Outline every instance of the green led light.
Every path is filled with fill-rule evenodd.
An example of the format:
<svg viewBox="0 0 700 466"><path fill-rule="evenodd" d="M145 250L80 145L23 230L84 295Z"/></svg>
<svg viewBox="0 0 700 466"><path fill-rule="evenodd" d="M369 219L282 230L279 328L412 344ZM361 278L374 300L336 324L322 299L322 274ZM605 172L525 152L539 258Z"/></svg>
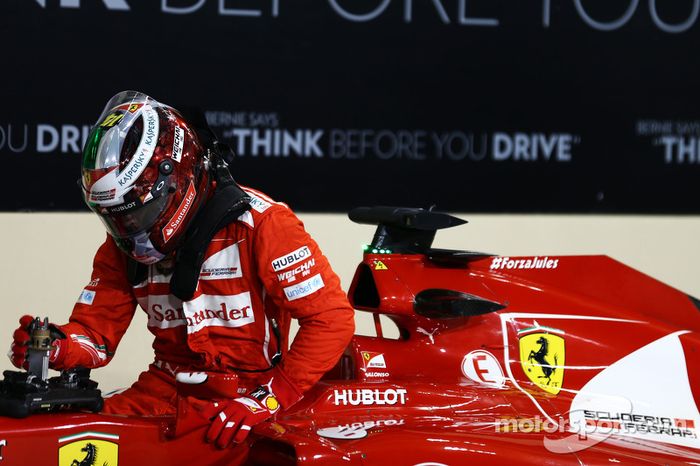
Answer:
<svg viewBox="0 0 700 466"><path fill-rule="evenodd" d="M377 254L378 252L378 250L377 249L373 249L372 252L373 254Z"/></svg>
<svg viewBox="0 0 700 466"><path fill-rule="evenodd" d="M384 249L380 249L380 254L385 254L386 252L386 250Z"/></svg>

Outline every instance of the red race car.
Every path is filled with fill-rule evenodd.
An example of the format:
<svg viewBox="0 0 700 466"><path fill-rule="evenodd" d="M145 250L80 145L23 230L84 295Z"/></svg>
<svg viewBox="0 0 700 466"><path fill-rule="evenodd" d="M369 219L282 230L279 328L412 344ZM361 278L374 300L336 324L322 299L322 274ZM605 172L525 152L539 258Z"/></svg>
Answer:
<svg viewBox="0 0 700 466"><path fill-rule="evenodd" d="M466 223L450 215L421 209L376 207L354 209L349 215L354 222L377 224L376 233L356 271L348 296L356 309L373 312L377 337L355 336L337 366L295 406L253 430L248 465L412 465L416 466L521 464L525 465L700 464L700 414L697 401L700 391L699 301L605 256L533 257L503 257L473 252L435 249L431 246L436 230ZM200 443L189 436L171 439L172 418L143 419L64 411L66 406L100 410L99 394L84 372L68 373L24 394L16 388L36 384L33 376L7 371L0 392L0 411L20 418L38 410L48 412L18 419L0 417L0 465L114 466L183 464L181 459ZM381 315L388 317L399 328L399 339L385 337ZM206 446L196 464L208 464Z"/></svg>

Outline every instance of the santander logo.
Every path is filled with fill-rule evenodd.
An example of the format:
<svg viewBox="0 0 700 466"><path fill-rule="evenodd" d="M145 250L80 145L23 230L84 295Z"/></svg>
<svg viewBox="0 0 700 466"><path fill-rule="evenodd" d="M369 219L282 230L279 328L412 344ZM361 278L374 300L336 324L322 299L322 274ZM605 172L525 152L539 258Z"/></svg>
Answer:
<svg viewBox="0 0 700 466"><path fill-rule="evenodd" d="M243 327L255 322L255 315L252 305L250 291L234 295L201 295L191 301L183 302L169 295L150 295L138 301L148 315L148 326L163 329L187 326L187 333L194 333L205 327L227 327L232 328Z"/></svg>
<svg viewBox="0 0 700 466"><path fill-rule="evenodd" d="M191 206L196 195L196 191L192 182L190 183L187 192L178 209L165 228L162 230L164 242L167 242L179 229Z"/></svg>

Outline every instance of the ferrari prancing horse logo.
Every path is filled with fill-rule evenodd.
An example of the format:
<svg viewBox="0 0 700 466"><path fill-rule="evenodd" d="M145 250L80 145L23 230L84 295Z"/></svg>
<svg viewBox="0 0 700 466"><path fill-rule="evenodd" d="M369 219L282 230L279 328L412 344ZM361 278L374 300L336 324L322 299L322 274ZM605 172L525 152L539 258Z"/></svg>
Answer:
<svg viewBox="0 0 700 466"><path fill-rule="evenodd" d="M563 337L549 333L538 332L525 335L519 338L520 358L523 370L529 379L536 385L545 391L555 395L559 393L562 387L565 359L565 341Z"/></svg>
<svg viewBox="0 0 700 466"><path fill-rule="evenodd" d="M66 443L59 447L58 456L58 466L118 466L118 443L114 443L119 439L118 435L95 432L86 432L66 437L59 439L59 444Z"/></svg>

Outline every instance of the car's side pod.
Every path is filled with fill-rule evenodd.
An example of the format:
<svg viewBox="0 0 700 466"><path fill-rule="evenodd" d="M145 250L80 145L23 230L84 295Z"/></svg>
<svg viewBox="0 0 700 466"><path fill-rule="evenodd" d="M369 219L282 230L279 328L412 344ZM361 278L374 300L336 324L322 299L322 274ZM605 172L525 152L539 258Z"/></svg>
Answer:
<svg viewBox="0 0 700 466"><path fill-rule="evenodd" d="M497 311L505 308L505 305L473 295L459 291L444 289L438 289L433 288L424 290L415 295L414 306L414 311L419 315L430 318L446 318L465 317L484 314Z"/></svg>

